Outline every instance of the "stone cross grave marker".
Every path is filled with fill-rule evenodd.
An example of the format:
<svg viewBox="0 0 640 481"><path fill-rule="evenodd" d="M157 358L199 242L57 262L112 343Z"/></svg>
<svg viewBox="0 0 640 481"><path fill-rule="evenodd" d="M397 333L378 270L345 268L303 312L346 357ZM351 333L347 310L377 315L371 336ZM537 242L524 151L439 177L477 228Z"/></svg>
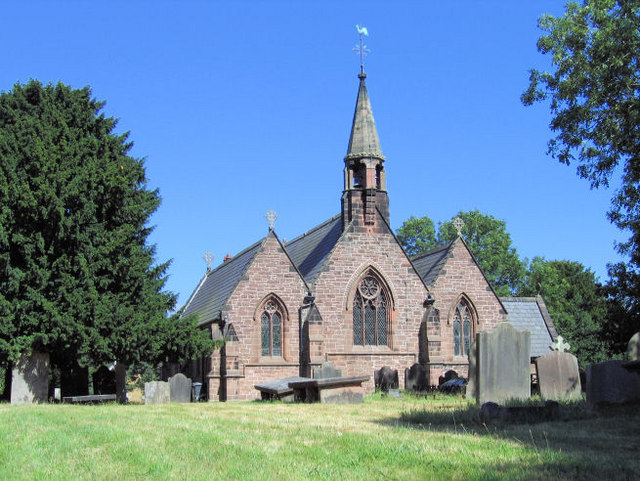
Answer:
<svg viewBox="0 0 640 481"><path fill-rule="evenodd" d="M564 352L568 351L571 347L570 344L565 342L563 337L562 336L558 336L556 342L552 343L550 347L553 351Z"/></svg>
<svg viewBox="0 0 640 481"><path fill-rule="evenodd" d="M477 350L477 370L476 399L479 404L491 401L499 404L510 399L528 399L530 395L530 334L528 330L518 331L511 324L504 322L499 324L490 332L480 331L476 336Z"/></svg>
<svg viewBox="0 0 640 481"><path fill-rule="evenodd" d="M547 400L560 400L581 399L581 385L577 358L570 353L559 351L552 351L536 359L535 361L540 391L540 395Z"/></svg>

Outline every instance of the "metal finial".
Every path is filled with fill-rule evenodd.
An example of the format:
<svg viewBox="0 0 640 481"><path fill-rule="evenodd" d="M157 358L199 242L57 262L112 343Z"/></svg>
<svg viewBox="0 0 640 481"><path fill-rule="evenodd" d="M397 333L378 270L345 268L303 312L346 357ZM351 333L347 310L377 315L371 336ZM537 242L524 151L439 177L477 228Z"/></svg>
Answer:
<svg viewBox="0 0 640 481"><path fill-rule="evenodd" d="M458 215L453 221L453 225L456 230L459 237L462 235L462 229L464 228L465 224L463 220Z"/></svg>
<svg viewBox="0 0 640 481"><path fill-rule="evenodd" d="M569 343L565 343L563 338L562 336L558 336L556 342L552 343L550 347L552 350L560 352L564 352L568 351L571 347Z"/></svg>
<svg viewBox="0 0 640 481"><path fill-rule="evenodd" d="M370 52L370 51L363 42L363 36L368 36L368 31L366 27L360 27L359 25L355 25L359 35L359 45L356 45L352 50L359 54L360 58L361 75L364 75L364 56Z"/></svg>
<svg viewBox="0 0 640 481"><path fill-rule="evenodd" d="M269 210L265 215L265 216L269 223L269 230L272 231L274 227L274 224L278 216L276 212L272 210Z"/></svg>
<svg viewBox="0 0 640 481"><path fill-rule="evenodd" d="M207 271L208 273L211 269L211 265L214 258L213 254L209 252L206 252L203 256L203 258L207 264Z"/></svg>

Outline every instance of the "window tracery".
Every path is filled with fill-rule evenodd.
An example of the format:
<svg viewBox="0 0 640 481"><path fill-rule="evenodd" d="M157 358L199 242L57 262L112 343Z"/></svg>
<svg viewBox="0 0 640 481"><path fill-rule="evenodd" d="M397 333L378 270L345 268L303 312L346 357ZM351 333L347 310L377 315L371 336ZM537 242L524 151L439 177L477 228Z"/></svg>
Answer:
<svg viewBox="0 0 640 481"><path fill-rule="evenodd" d="M367 274L359 283L354 296L353 305L353 345L388 345L388 329L390 310L388 293L378 279L370 274Z"/></svg>
<svg viewBox="0 0 640 481"><path fill-rule="evenodd" d="M469 354L473 327L473 317L471 308L468 302L463 298L456 307L454 314L453 329L454 353L455 356L465 356Z"/></svg>
<svg viewBox="0 0 640 481"><path fill-rule="evenodd" d="M282 308L273 299L269 299L265 304L261 317L261 346L262 356L282 356L282 334L283 312Z"/></svg>

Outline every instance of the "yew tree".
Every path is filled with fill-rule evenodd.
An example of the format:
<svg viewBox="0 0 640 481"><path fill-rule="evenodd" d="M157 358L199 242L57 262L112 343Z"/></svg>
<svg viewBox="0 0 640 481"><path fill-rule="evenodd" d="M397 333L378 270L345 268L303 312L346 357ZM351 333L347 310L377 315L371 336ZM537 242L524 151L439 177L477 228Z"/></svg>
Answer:
<svg viewBox="0 0 640 481"><path fill-rule="evenodd" d="M159 340L159 332L167 323L167 311L174 307L176 296L164 290L168 262L156 264L154 257L155 246L149 244L149 219L160 203L159 191L148 189L143 161L129 155L132 145L127 134L115 133L116 120L101 113L104 103L93 99L89 88L73 89L61 83L44 85L33 80L0 94L0 357L14 360L30 349L44 350L55 355L61 361L101 364L117 360L126 364L158 357L164 348ZM207 334L194 329L191 322L186 344Z"/></svg>

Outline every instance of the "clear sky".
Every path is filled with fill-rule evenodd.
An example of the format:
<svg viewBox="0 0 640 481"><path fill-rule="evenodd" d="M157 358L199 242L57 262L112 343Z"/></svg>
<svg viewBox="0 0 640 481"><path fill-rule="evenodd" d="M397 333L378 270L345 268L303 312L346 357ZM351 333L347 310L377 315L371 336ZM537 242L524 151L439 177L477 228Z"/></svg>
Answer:
<svg viewBox="0 0 640 481"><path fill-rule="evenodd" d="M523 107L519 97L527 86L529 68L547 68L549 60L537 52L538 18L542 13L562 14L565 1L335 1L132 2L131 1L2 2L0 13L0 91L34 78L44 82L63 82L77 88L89 85L97 99L106 101L105 113L120 119L118 131L130 131L134 157L145 157L150 188L158 188L164 201L152 219L158 261L172 260L167 288L179 295L179 306L185 303L207 268L202 255L209 250L216 266L227 253L234 255L266 235L268 227L264 214L272 209L279 213L275 228L280 238L290 240L340 212L343 158L346 153L358 84L359 59L352 49L358 40L355 24L368 27L367 84L386 164L392 226L395 230L410 216L430 216L436 224L451 219L458 211L476 209L505 221L520 257L578 260L606 280L606 263L619 260L613 244L626 238L605 219L612 191L591 191L587 182L577 177L574 166L566 167L546 155L550 116L547 106Z"/></svg>

